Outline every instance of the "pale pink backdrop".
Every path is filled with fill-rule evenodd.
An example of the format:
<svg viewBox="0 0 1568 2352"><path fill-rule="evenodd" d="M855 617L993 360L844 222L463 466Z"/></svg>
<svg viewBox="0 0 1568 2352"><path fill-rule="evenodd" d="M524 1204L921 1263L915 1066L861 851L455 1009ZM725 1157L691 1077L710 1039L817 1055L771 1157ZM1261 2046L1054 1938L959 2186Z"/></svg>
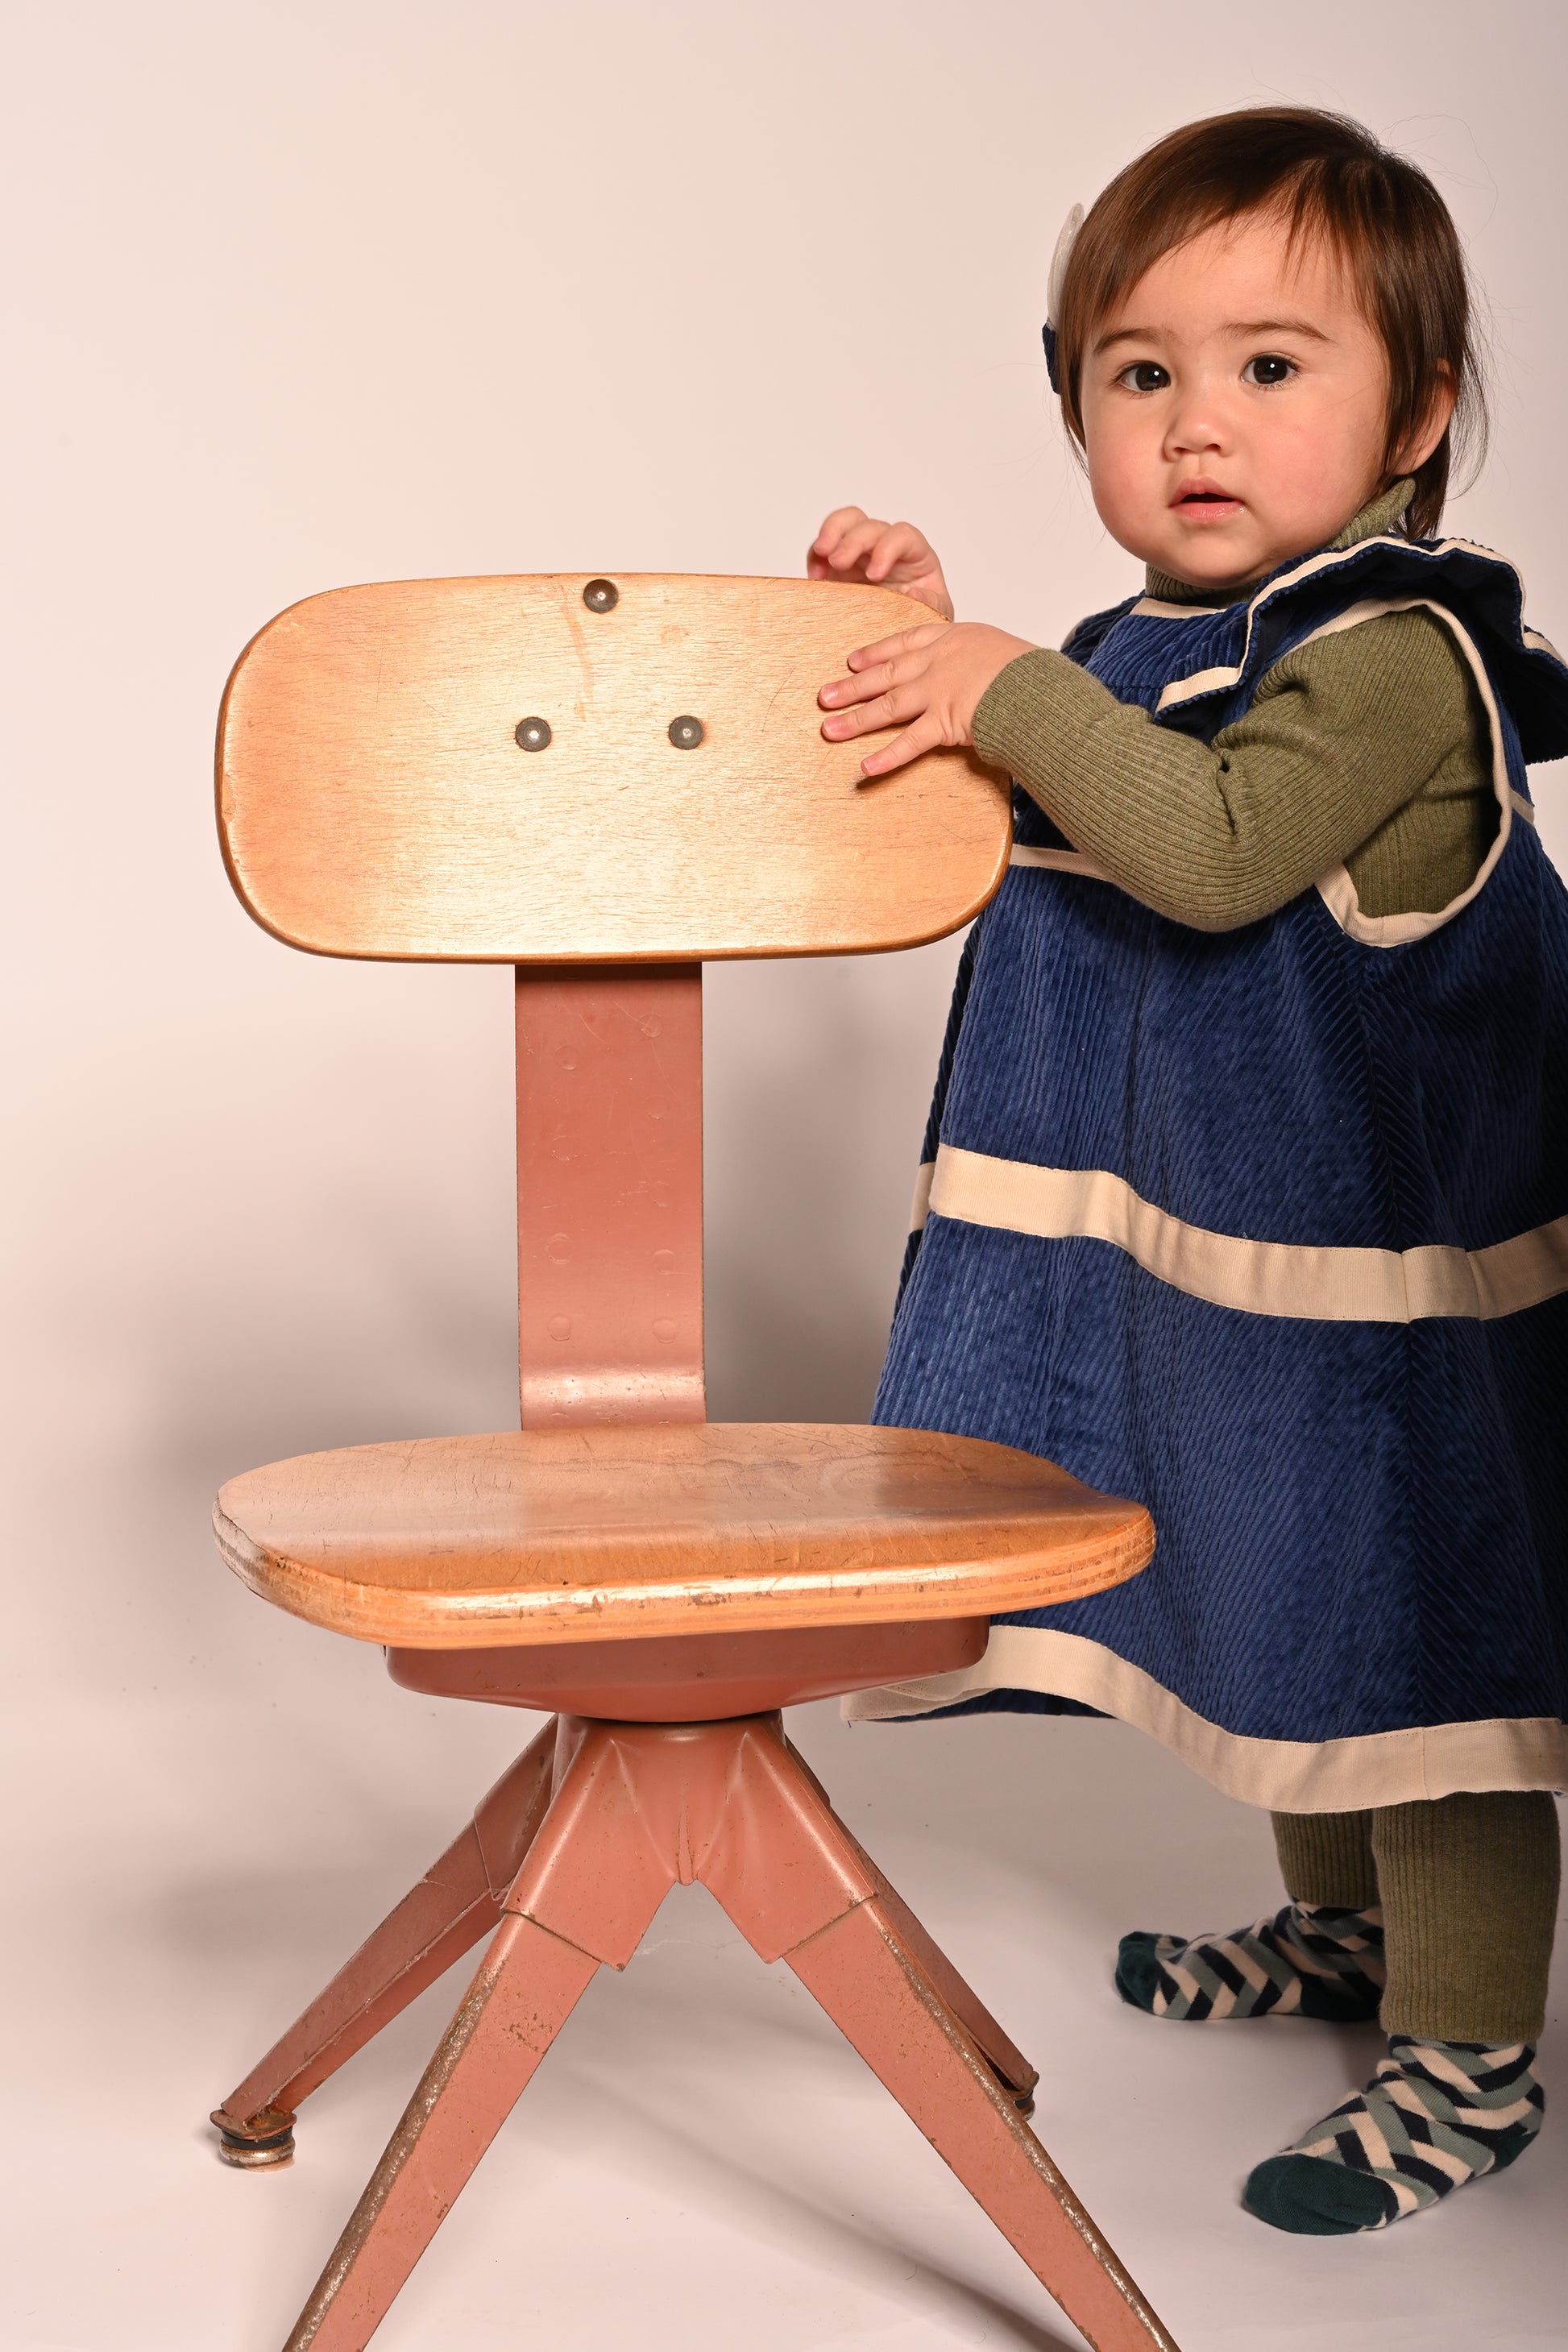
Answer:
<svg viewBox="0 0 1568 2352"><path fill-rule="evenodd" d="M513 1413L507 979L498 971L354 967L290 956L252 928L226 891L209 815L211 729L226 667L261 621L311 590L374 577L569 568L795 572L820 512L845 499L918 518L942 551L962 611L1047 641L1133 583L1063 449L1037 348L1046 268L1062 215L1150 138L1194 114L1278 97L1352 110L1434 171L1466 234L1495 320L1499 396L1491 463L1450 519L1521 563L1537 626L1568 640L1563 15L1553 5L1325 2L1307 11L973 0L963 6L372 0L12 0L4 40L5 610L4 621L6 1286L7 2089L0 2338L9 2352L265 2352L279 2340L457 1991L448 1984L317 2102L292 2174L262 2183L219 2172L198 2129L204 2111L446 1835L525 1727L392 1692L374 1655L266 1612L222 1572L205 1529L217 1479L277 1454L379 1436L504 1424ZM1266 1828L1120 1727L1001 1722L850 1736L816 1710L800 1732L1047 2070L1046 2135L1186 2345L1467 2347L1540 2347L1555 2341L1564 2298L1563 2125L1510 2179L1374 2248L1283 2242L1236 2210L1246 2166L1340 2095L1367 2058L1310 2028L1169 2046L1108 1993L1106 1957L1121 1926L1220 1924L1278 1900ZM586 2344L751 2342L1067 2345L1020 2268L826 2039L705 1912L671 1910L638 1977L601 1989L377 2344L510 2345L526 2320ZM717 970L709 984L711 1406L729 1417L863 1414L874 1383L955 942L884 962ZM1545 836L1568 856L1568 804L1552 773L1539 777ZM609 2231L598 2277L561 2259L573 2230Z"/></svg>

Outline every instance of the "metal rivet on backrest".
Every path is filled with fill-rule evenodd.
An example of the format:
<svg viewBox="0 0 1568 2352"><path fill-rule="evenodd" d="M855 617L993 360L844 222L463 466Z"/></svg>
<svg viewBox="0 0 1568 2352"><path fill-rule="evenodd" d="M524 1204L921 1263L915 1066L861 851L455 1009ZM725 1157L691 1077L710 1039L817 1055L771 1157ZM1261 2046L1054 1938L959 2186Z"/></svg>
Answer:
<svg viewBox="0 0 1568 2352"><path fill-rule="evenodd" d="M677 748L690 749L700 745L704 739L705 730L701 721L692 715L682 715L672 720L668 730L669 742Z"/></svg>
<svg viewBox="0 0 1568 2352"><path fill-rule="evenodd" d="M583 601L589 609L596 613L608 613L618 604L619 592L615 583L607 579L596 578L586 584L583 592Z"/></svg>
<svg viewBox="0 0 1568 2352"><path fill-rule="evenodd" d="M541 717L534 716L523 719L515 728L515 740L520 748L531 751L542 751L549 746L552 739L552 731L548 722Z"/></svg>

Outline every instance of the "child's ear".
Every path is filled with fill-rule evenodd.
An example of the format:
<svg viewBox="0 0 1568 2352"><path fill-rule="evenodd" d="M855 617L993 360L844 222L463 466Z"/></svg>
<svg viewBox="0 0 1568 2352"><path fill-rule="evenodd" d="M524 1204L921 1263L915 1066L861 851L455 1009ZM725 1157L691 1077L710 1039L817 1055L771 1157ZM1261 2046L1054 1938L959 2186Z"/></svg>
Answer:
<svg viewBox="0 0 1568 2352"><path fill-rule="evenodd" d="M1438 373L1423 421L1396 453L1391 471L1396 476L1413 475L1433 454L1448 427L1456 404L1458 388L1447 362L1439 362Z"/></svg>

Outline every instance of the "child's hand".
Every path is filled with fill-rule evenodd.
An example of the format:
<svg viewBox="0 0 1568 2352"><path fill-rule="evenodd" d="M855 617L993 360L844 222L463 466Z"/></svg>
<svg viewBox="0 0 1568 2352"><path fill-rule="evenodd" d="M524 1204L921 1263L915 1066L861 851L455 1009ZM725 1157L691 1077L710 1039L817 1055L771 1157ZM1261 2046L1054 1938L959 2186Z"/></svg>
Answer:
<svg viewBox="0 0 1568 2352"><path fill-rule="evenodd" d="M974 712L988 686L1008 663L1035 646L986 624L925 624L849 653L850 678L832 680L819 690L818 704L837 713L822 722L822 736L837 741L900 723L904 731L861 761L861 772L868 777L885 773L938 746L957 747L972 743Z"/></svg>
<svg viewBox="0 0 1568 2352"><path fill-rule="evenodd" d="M939 561L921 532L909 523L888 523L867 517L860 509L852 506L836 509L826 518L807 553L807 576L812 579L838 579L888 585L908 593L951 620L953 608Z"/></svg>

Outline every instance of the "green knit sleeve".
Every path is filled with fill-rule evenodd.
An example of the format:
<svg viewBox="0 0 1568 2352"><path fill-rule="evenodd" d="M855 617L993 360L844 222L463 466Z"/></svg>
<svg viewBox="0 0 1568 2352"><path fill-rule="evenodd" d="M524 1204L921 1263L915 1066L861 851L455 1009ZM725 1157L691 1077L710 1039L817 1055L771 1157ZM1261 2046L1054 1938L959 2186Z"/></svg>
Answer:
<svg viewBox="0 0 1568 2352"><path fill-rule="evenodd" d="M1494 819L1483 719L1468 671L1447 629L1428 612L1382 614L1295 649L1267 673L1247 712L1207 744L1154 723L1061 654L1036 650L1010 663L991 685L975 713L974 741L981 759L1012 772L1074 845L1121 887L1159 912L1202 930L1227 930L1272 912L1373 839L1403 833L1399 870L1416 904L1442 905L1469 880Z"/></svg>

